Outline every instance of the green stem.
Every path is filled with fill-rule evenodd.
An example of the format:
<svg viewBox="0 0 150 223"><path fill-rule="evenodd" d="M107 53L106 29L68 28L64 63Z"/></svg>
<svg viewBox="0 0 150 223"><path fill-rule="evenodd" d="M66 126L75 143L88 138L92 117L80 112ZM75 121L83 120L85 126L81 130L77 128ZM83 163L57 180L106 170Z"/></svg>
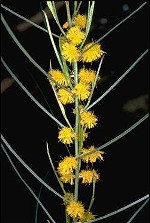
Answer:
<svg viewBox="0 0 150 223"><path fill-rule="evenodd" d="M54 173L61 188L64 194L66 193L66 192L62 183L59 178L54 166L51 158L49 150L48 144L46 141L46 145L48 157L51 165Z"/></svg>
<svg viewBox="0 0 150 223"><path fill-rule="evenodd" d="M75 156L79 156L79 146L78 142L79 142L78 138L79 134L79 103L77 95L75 98L75 116L76 114L75 121L75 131L76 135L75 144ZM78 199L78 193L79 177L79 163L80 157L78 160L77 158L78 164L78 166L75 172L75 189L74 193L75 201L79 200ZM73 63L74 77L75 85L79 84L78 83L78 69L77 62L75 62Z"/></svg>
<svg viewBox="0 0 150 223"><path fill-rule="evenodd" d="M97 181L93 180L93 189L91 198L89 206L87 212L89 212L90 211L92 206L94 202L95 190L95 186L96 182Z"/></svg>
<svg viewBox="0 0 150 223"><path fill-rule="evenodd" d="M105 34L96 41L90 46L81 53L83 53L90 49L91 48L96 44L98 43L108 35L122 24L136 13L148 3L146 2L145 2L141 5L128 16L126 18L121 21L115 26L111 29Z"/></svg>
<svg viewBox="0 0 150 223"><path fill-rule="evenodd" d="M104 55L105 55L104 53L99 63L98 69L97 70L95 79L93 85L92 83L92 87L91 92L86 105L84 108L84 110L86 110L90 104L94 91L98 77L101 67L103 59L104 59Z"/></svg>
<svg viewBox="0 0 150 223"><path fill-rule="evenodd" d="M66 9L67 13L67 17L70 29L72 27L72 23L71 16L70 12L69 1L65 1Z"/></svg>

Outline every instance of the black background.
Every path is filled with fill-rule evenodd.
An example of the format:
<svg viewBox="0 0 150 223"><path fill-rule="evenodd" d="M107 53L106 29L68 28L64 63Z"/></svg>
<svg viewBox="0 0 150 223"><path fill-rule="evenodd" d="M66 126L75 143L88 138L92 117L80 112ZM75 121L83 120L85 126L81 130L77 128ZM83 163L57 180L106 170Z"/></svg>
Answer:
<svg viewBox="0 0 150 223"><path fill-rule="evenodd" d="M93 213L101 216L120 208L148 194L149 188L148 168L149 164L149 143L148 136L149 134L148 119L130 133L120 140L105 149L104 162L99 162L95 165L101 175L101 179L96 186L96 195L95 202L92 209ZM17 84L15 84L1 95L1 123L2 134L22 159L43 179L47 172L49 172L46 182L62 194L51 168L49 162L46 152L45 142L48 141L52 157L56 166L61 157L67 154L65 149L62 144L57 142L57 125L33 103ZM86 144L99 146L108 141L122 132L141 118L145 114L136 112L131 114L124 112L122 109L123 104L128 100L147 93L149 88L149 77L148 55L146 55L126 77L99 103L92 109L99 118L99 123L97 127L91 131L89 140ZM105 92L148 47L148 39L149 35L148 31L148 17L149 1L146 6L103 40L101 44L107 53L104 59L101 72L102 77L109 76L108 80L98 85L92 101ZM1 154L1 219L2 223L34 223L36 202L31 194L17 176L7 159L3 151ZM35 84L34 79L38 83L57 118L65 123L56 103L53 93L46 78L33 66L17 47L2 25L1 39L2 55L4 59L19 78L35 97L48 109L48 107ZM20 41L33 58L47 71L49 67L49 60L52 59L53 66L57 69L57 63L47 34L33 27L22 33L17 33L15 27L21 20L2 9L2 13ZM145 1L112 1L105 0L101 1L96 1L93 26L90 37L96 40L142 4ZM57 223L61 223L65 222L63 215L64 208L62 200L58 198L45 188L42 189L41 200L45 206ZM40 10L40 1L26 1L19 3L15 1L6 0L1 2L15 11L28 18ZM9 153L14 162L21 174L37 195L40 188L40 183ZM134 212L141 205L139 204L114 216L100 221L106 223L122 223L127 222ZM91 190L91 186L81 186L79 192L81 200L84 202L86 207L90 198ZM149 222L148 209L148 204L138 215L133 222L138 223L145 223ZM39 207L37 223L46 222L47 217ZM65 11L63 7L59 12L62 25L66 20ZM9 76L2 65L1 70L1 78ZM54 21L51 21L52 31L57 33L57 28ZM107 18L107 24L102 26L100 23L100 18ZM129 10L123 11L123 4L128 4ZM85 0L81 11L83 14L86 6ZM96 62L91 66L97 66ZM45 6L44 0L41 5Z"/></svg>

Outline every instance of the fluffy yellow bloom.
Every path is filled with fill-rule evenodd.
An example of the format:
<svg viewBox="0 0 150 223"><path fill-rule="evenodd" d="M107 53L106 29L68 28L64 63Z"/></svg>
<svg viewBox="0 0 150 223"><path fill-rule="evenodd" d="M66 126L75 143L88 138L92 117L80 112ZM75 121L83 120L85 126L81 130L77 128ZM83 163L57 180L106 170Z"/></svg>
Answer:
<svg viewBox="0 0 150 223"><path fill-rule="evenodd" d="M75 45L71 43L66 42L62 44L62 49L61 53L64 58L69 62L70 62L70 63L79 61L80 57L80 52Z"/></svg>
<svg viewBox="0 0 150 223"><path fill-rule="evenodd" d="M82 61L85 62L90 62L94 61L98 59L103 55L104 51L102 51L101 46L99 43L97 43L92 47L89 49L88 48L93 44L92 42L87 44L83 47L83 51L87 49L88 49L88 50L82 53Z"/></svg>
<svg viewBox="0 0 150 223"><path fill-rule="evenodd" d="M84 100L88 98L90 94L90 89L89 85L81 83L78 83L72 91L76 96L79 96L77 97L81 100Z"/></svg>
<svg viewBox="0 0 150 223"><path fill-rule="evenodd" d="M85 184L89 184L93 182L93 180L96 181L99 179L99 174L94 170L82 170L79 175L80 178L82 178L82 183Z"/></svg>
<svg viewBox="0 0 150 223"><path fill-rule="evenodd" d="M81 113L81 116L80 123L83 127L91 129L89 128L92 128L97 125L97 121L98 121L97 117L90 111L85 111Z"/></svg>
<svg viewBox="0 0 150 223"><path fill-rule="evenodd" d="M58 138L62 143L67 144L73 143L73 141L75 138L75 133L71 128L67 127L64 127L59 131Z"/></svg>
<svg viewBox="0 0 150 223"><path fill-rule="evenodd" d="M76 157L70 156L69 157L65 157L62 161L59 162L57 170L58 170L59 175L63 176L68 174L73 173L73 171L77 168L78 164L76 159L74 158Z"/></svg>
<svg viewBox="0 0 150 223"><path fill-rule="evenodd" d="M84 208L83 204L80 202L73 201L71 202L70 203L67 207L66 210L68 215L72 217L73 218L82 218L84 214L85 211Z"/></svg>
<svg viewBox="0 0 150 223"><path fill-rule="evenodd" d="M79 74L80 82L87 84L88 84L92 83L95 79L96 73L94 70L86 69L82 68L81 70L80 68Z"/></svg>
<svg viewBox="0 0 150 223"><path fill-rule="evenodd" d="M60 180L64 183L69 183L71 185L75 184L74 183L74 179L75 177L73 173L67 173L69 174L65 174L60 176Z"/></svg>
<svg viewBox="0 0 150 223"><path fill-rule="evenodd" d="M87 222L96 218L94 216L91 212L85 212L83 216L80 220L80 222Z"/></svg>
<svg viewBox="0 0 150 223"><path fill-rule="evenodd" d="M74 21L75 25L77 25L82 29L84 29L86 27L86 23L87 19L85 15L78 14L74 20L73 23Z"/></svg>
<svg viewBox="0 0 150 223"><path fill-rule="evenodd" d="M75 27L71 27L68 31L66 37L70 40L72 44L77 45L81 44L83 40L85 37L85 33L80 30L79 26L73 26Z"/></svg>
<svg viewBox="0 0 150 223"><path fill-rule="evenodd" d="M57 70L54 69L51 69L48 73L50 74L52 78L60 84L66 86L68 86L68 83L66 79L64 74L59 70L55 69ZM55 82L54 84L51 80L50 83L55 85Z"/></svg>
<svg viewBox="0 0 150 223"><path fill-rule="evenodd" d="M63 89L59 89L57 93L60 101L64 104L69 104L74 102L74 99L71 93Z"/></svg>
<svg viewBox="0 0 150 223"><path fill-rule="evenodd" d="M82 157L82 160L87 163L89 162L93 163L96 162L97 159L104 160L103 157L104 152L102 151L96 151L88 155ZM84 148L82 150L82 154L86 154L86 153L94 151L95 147L94 149L94 146L90 146L88 149Z"/></svg>

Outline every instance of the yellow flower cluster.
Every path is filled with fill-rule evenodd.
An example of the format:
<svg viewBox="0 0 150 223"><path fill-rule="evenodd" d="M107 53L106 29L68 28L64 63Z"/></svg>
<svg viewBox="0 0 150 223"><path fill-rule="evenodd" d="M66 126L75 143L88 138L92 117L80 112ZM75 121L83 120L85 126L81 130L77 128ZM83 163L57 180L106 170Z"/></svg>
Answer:
<svg viewBox="0 0 150 223"><path fill-rule="evenodd" d="M78 201L79 202L74 201L70 202L71 203L67 206L66 210L69 216L70 216L74 219L77 218L81 218L79 219L83 218L85 211L84 207L82 203Z"/></svg>
<svg viewBox="0 0 150 223"><path fill-rule="evenodd" d="M73 22L73 26L67 31L66 36L66 40L61 43L61 53L64 58L70 63L80 61L86 62L90 62L94 61L98 59L102 56L104 52L102 51L101 46L99 43L97 43L92 47L89 49L88 49L92 44L93 46L93 42L87 44L82 48L84 49L80 49L80 47L76 47L81 44L85 38L85 32L81 30L84 29L85 29L87 20L85 15L82 15L78 14L75 18Z"/></svg>
<svg viewBox="0 0 150 223"><path fill-rule="evenodd" d="M85 15L82 15L78 14L75 18L73 22L74 24L78 26L82 29L84 29L86 26L87 19Z"/></svg>
<svg viewBox="0 0 150 223"><path fill-rule="evenodd" d="M90 89L89 85L87 85L83 83L78 83L72 91L77 97L78 95L78 99L83 101L84 100L85 100L89 97L90 93Z"/></svg>
<svg viewBox="0 0 150 223"><path fill-rule="evenodd" d="M64 74L59 70L58 69L54 70L56 69L52 69L48 72L49 74L55 81L64 86L68 86L68 83L66 79ZM51 81L49 82L55 86L55 83Z"/></svg>
<svg viewBox="0 0 150 223"><path fill-rule="evenodd" d="M89 184L93 182L93 181L97 181L99 178L99 174L95 171L97 170L92 169L94 170L82 170L79 175L79 176L82 180L82 183L85 184Z"/></svg>
<svg viewBox="0 0 150 223"><path fill-rule="evenodd" d="M91 212L87 211L85 211L85 209L82 203L78 201L74 201L73 199L69 200L69 199L67 200L71 202L68 202L66 210L67 214L74 219L77 219L75 220L79 219L78 223L87 222L94 219L95 218L93 214Z"/></svg>
<svg viewBox="0 0 150 223"><path fill-rule="evenodd" d="M72 186L74 183L74 177L75 179L74 173L73 173L75 169L76 169L78 165L77 160L72 156L68 156L70 157L66 157L61 161L59 162L57 170L60 176L60 180L64 183L70 183Z"/></svg>
<svg viewBox="0 0 150 223"><path fill-rule="evenodd" d="M81 117L80 122L80 123L83 127L91 129L92 128L97 125L97 121L98 121L97 117L92 113L94 112L88 111L83 111L85 112L81 112L80 117Z"/></svg>
<svg viewBox="0 0 150 223"><path fill-rule="evenodd" d="M64 104L64 105L73 103L74 101L73 95L68 91L67 91L64 89L60 88L57 93L60 101Z"/></svg>
<svg viewBox="0 0 150 223"><path fill-rule="evenodd" d="M102 56L104 52L101 48L101 45L98 43L97 43L94 45L93 46L94 42L93 42L86 44L83 48L82 52L82 56L81 60L84 62L91 62L96 60L100 58L102 57L100 56Z"/></svg>
<svg viewBox="0 0 150 223"><path fill-rule="evenodd" d="M83 40L85 37L85 33L82 31L81 30L79 26L73 26L75 27L71 27L68 31L66 36L72 44L77 45L81 44Z"/></svg>
<svg viewBox="0 0 150 223"><path fill-rule="evenodd" d="M65 144L69 144L73 143L73 142L75 138L75 133L71 128L67 127L63 127L59 132L58 134L58 138L61 142Z"/></svg>
<svg viewBox="0 0 150 223"><path fill-rule="evenodd" d="M97 159L104 160L103 157L104 152L102 151L93 151L95 150L94 146L90 146L90 147L86 149L87 148L83 148L81 152L82 152L82 155L87 153L92 152L91 154L83 156L82 159L84 162L89 163L89 162L92 163L96 162Z"/></svg>
<svg viewBox="0 0 150 223"><path fill-rule="evenodd" d="M79 74L79 78L81 83L88 84L92 83L95 79L96 73L94 70L86 69L82 68L81 70L80 68Z"/></svg>

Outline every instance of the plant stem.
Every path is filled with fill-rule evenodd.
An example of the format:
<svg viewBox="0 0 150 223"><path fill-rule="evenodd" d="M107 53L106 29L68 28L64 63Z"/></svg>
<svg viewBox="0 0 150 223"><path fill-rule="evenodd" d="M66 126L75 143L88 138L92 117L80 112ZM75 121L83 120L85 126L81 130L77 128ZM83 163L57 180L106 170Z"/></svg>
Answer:
<svg viewBox="0 0 150 223"><path fill-rule="evenodd" d="M62 183L59 178L54 166L51 158L49 150L48 144L46 141L46 145L48 157L51 165L54 173L61 188L64 194L66 193L66 192Z"/></svg>
<svg viewBox="0 0 150 223"><path fill-rule="evenodd" d="M70 11L69 5L69 1L65 1L66 9L67 13L67 17L70 29L72 27L72 23Z"/></svg>
<svg viewBox="0 0 150 223"><path fill-rule="evenodd" d="M88 209L87 213L88 212L90 211L92 206L94 202L95 190L95 185L96 181L94 179L93 182L93 188L92 195Z"/></svg>
<svg viewBox="0 0 150 223"><path fill-rule="evenodd" d="M75 156L79 156L79 143L78 145L79 139L78 140L79 132L79 103L77 95L75 98L75 117L76 115L75 120L75 131L76 135L75 142ZM80 157L78 160L77 158L78 164L78 166L75 172L75 189L74 193L75 201L79 200L78 199L78 193L79 177L79 163ZM79 84L78 83L78 69L77 62L75 62L73 63L74 77L75 85Z"/></svg>

